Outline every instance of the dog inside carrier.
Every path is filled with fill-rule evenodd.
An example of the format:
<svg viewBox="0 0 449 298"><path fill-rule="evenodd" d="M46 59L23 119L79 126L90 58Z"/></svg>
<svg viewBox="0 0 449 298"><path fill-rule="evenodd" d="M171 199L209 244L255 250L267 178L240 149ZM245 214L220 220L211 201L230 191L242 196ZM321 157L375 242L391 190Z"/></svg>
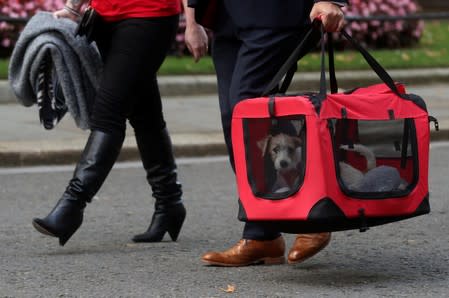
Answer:
<svg viewBox="0 0 449 298"><path fill-rule="evenodd" d="M245 139L246 156L248 171L248 180L255 195L262 198L276 199L277 198L285 198L298 191L303 182L306 158L305 142L306 130L305 120L303 115L296 115L274 118L252 118L244 119L243 123Z"/></svg>
<svg viewBox="0 0 449 298"><path fill-rule="evenodd" d="M232 135L236 174L239 196L239 220L257 223L289 233L306 233L355 229L365 231L371 227L430 213L428 182L428 164L430 135L429 121L434 121L437 130L439 124L428 113L424 100L419 96L407 93L403 85L395 82L375 59L360 46L356 46L383 83L341 92L338 88L333 63L329 53L330 93L328 93L324 65L324 45L321 49L322 58L320 88L319 93L277 94L270 93L296 62L297 53L301 52L301 43L267 87L264 96L240 101L233 110ZM342 33L349 41L354 42L350 36Z"/></svg>

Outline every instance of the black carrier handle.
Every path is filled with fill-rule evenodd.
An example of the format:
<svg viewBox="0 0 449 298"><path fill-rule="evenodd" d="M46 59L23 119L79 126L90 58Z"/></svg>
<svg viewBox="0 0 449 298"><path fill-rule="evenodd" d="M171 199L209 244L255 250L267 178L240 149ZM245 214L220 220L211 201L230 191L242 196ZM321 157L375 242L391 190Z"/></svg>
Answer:
<svg viewBox="0 0 449 298"><path fill-rule="evenodd" d="M320 102L326 98L327 91L327 87L325 71L325 61L324 28L319 20L314 20L311 27L305 35L304 37L264 90L262 96L266 96L272 94L277 88L283 77L285 78L279 91L281 94L286 92L296 70L298 58L306 49L307 43L319 27L321 32L321 36L320 40L321 44L321 73L319 98ZM384 68L379 63L374 57L344 30L339 33L345 37L364 58L371 68L377 75L390 89L394 93L400 97L405 98L404 94L400 93L394 81ZM330 84L331 93L336 93L338 88L335 74L334 51L332 33L327 33L328 43L329 66Z"/></svg>

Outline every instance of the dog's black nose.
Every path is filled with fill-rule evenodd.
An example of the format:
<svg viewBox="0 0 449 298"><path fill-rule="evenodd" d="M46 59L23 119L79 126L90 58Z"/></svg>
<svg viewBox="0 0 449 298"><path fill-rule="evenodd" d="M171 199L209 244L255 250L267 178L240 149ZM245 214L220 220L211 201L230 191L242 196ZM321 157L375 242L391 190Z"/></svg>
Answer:
<svg viewBox="0 0 449 298"><path fill-rule="evenodd" d="M283 168L289 167L288 166L289 163L287 161L283 160L280 162L280 166Z"/></svg>

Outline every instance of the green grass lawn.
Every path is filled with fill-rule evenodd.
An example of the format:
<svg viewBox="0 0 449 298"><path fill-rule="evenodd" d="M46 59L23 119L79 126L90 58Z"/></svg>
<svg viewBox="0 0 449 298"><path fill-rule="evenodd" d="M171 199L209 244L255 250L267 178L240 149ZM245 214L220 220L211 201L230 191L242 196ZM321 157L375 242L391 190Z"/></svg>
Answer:
<svg viewBox="0 0 449 298"><path fill-rule="evenodd" d="M423 36L418 44L412 48L385 50L370 50L370 52L386 69L438 67L449 67L449 53L447 48L449 44L449 21L440 22L436 21L425 23L425 30ZM358 52L350 51L336 52L336 68L342 70L355 69L368 69L369 67L363 58ZM312 53L303 59L299 64L302 69L309 70L316 70L319 68L320 58L318 53Z"/></svg>
<svg viewBox="0 0 449 298"><path fill-rule="evenodd" d="M424 34L419 44L412 48L388 50L371 50L370 53L387 69L410 68L441 67L449 67L449 53L447 48L449 45L449 21L426 21ZM196 64L191 57L167 57L159 72L162 75L204 74L209 74L214 73L214 68L210 57L205 57ZM368 69L369 67L361 56L356 52L350 51L336 52L336 66L337 70L347 70L351 69L358 70ZM304 71L314 71L319 69L320 58L318 53L311 53L302 59L299 65L300 69ZM7 78L7 70L8 60L0 60L0 78L3 79Z"/></svg>
<svg viewBox="0 0 449 298"><path fill-rule="evenodd" d="M7 78L8 68L8 64L9 60L1 59L0 60L0 79L5 79Z"/></svg>

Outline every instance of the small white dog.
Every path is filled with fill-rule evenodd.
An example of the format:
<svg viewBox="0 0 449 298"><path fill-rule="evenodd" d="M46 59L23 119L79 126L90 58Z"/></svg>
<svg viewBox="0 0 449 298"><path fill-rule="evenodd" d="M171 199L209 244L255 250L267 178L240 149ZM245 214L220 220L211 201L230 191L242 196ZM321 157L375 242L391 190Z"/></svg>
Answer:
<svg viewBox="0 0 449 298"><path fill-rule="evenodd" d="M300 177L300 172L298 167L302 156L302 147L301 149L302 142L301 138L288 135L283 133L281 133L274 135L268 135L256 143L261 150L264 157L269 154L275 170L276 170L276 181L272 188L274 192L281 192L288 191L297 184Z"/></svg>

